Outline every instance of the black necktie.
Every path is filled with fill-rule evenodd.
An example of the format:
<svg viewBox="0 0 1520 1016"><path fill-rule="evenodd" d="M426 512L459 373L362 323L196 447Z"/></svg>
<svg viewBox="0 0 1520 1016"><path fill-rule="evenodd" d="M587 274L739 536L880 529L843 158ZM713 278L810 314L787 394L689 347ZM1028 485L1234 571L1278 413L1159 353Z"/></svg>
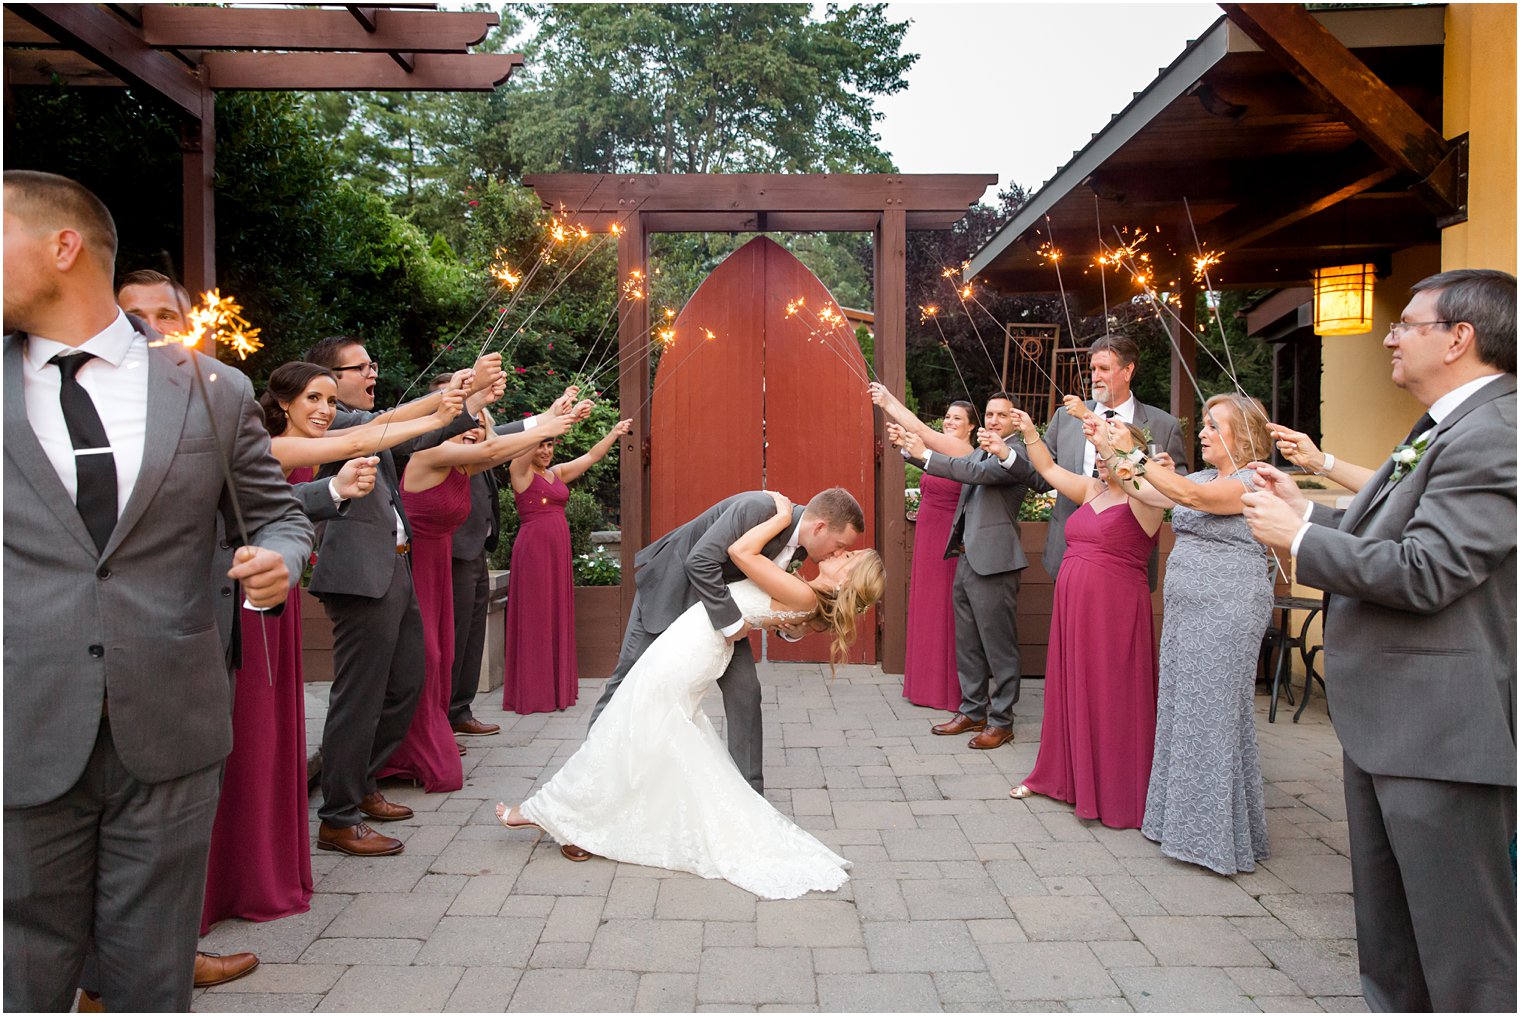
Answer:
<svg viewBox="0 0 1520 1016"><path fill-rule="evenodd" d="M1422 415L1404 440L1403 445L1412 445L1417 437L1436 426L1436 422L1430 414L1427 412Z"/></svg>
<svg viewBox="0 0 1520 1016"><path fill-rule="evenodd" d="M1117 411L1112 409L1104 409L1103 416L1105 420L1117 418L1118 414ZM1097 461L1097 455L1095 449L1095 461L1090 475L1094 478L1099 478L1099 473Z"/></svg>
<svg viewBox="0 0 1520 1016"><path fill-rule="evenodd" d="M76 504L82 518L99 551L103 551L116 524L118 495L116 466L107 435L91 398L76 378L84 364L95 358L91 353L57 354L49 362L59 367L61 378L60 401L71 443L74 449L77 484Z"/></svg>

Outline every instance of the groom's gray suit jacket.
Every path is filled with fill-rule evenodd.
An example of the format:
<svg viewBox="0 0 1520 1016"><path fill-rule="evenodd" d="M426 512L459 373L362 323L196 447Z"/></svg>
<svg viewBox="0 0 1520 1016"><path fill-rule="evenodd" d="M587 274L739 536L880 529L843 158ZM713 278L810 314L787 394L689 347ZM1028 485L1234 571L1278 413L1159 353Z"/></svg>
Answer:
<svg viewBox="0 0 1520 1016"><path fill-rule="evenodd" d="M775 502L768 493L753 491L730 496L638 552L635 558L637 586L645 629L651 632L660 633L695 602L702 602L714 629L721 629L740 619L741 613L726 586L746 577L728 556L728 547L742 535L775 514ZM800 505L793 508L793 524L764 546L765 556L773 558L783 548L805 509ZM800 562L807 554L799 545L792 559Z"/></svg>

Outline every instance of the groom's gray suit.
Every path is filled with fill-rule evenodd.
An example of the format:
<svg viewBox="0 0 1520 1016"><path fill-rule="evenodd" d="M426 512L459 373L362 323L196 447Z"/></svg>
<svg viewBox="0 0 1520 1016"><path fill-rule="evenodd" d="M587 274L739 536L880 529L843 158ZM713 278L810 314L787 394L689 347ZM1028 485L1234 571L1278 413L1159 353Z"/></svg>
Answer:
<svg viewBox="0 0 1520 1016"><path fill-rule="evenodd" d="M593 725L625 676L656 637L692 605L701 601L714 629L720 631L743 617L726 586L746 577L727 555L729 546L748 531L776 514L776 502L767 492L751 491L727 497L696 518L666 534L636 554L636 592L617 665L591 715ZM760 687L748 638L736 643L731 661L718 683L723 698L730 755L755 791L763 793L763 755ZM765 545L763 553L774 560L790 540L805 509L799 505L793 509L793 525ZM791 560L801 561L807 553L799 544Z"/></svg>
<svg viewBox="0 0 1520 1016"><path fill-rule="evenodd" d="M1395 484L1387 460L1343 513L1316 506L1297 552L1298 580L1326 591L1325 638L1327 689L1343 750L1358 942L1364 992L1374 1011L1515 1011L1516 953L1515 896L1511 848L1516 829L1516 379L1507 373L1476 391L1441 421L1419 465Z"/></svg>
<svg viewBox="0 0 1520 1016"><path fill-rule="evenodd" d="M232 367L201 359L211 413L193 388L194 353L177 344L147 350L148 382L142 465L107 545L99 552L31 425L23 388L25 335L4 339L5 1008L67 1010L93 932L107 1004L117 1011L188 1008L212 822L223 760L231 747L231 688L217 619L218 594L210 576L219 513L236 533L218 454L230 461L239 504L253 543L282 554L294 583L311 548L312 529L275 460L248 380Z"/></svg>

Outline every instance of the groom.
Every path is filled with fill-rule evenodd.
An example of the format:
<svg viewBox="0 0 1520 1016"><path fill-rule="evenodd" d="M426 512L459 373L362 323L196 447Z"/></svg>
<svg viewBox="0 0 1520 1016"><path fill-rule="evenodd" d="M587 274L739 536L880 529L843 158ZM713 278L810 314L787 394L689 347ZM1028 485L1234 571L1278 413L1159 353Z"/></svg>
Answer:
<svg viewBox="0 0 1520 1016"><path fill-rule="evenodd" d="M727 587L745 576L728 556L728 547L749 530L775 516L775 501L764 491L749 491L725 499L664 536L636 554L636 592L618 661L590 718L593 726L623 679L652 642L692 604L701 601L714 629L736 645L733 656L718 685L723 695L729 750L738 768L758 793L763 790L760 686L747 636L750 630ZM862 508L848 491L835 487L817 494L806 506L793 508L794 524L764 546L764 553L783 568L810 555L819 562L847 550L858 540L865 526Z"/></svg>

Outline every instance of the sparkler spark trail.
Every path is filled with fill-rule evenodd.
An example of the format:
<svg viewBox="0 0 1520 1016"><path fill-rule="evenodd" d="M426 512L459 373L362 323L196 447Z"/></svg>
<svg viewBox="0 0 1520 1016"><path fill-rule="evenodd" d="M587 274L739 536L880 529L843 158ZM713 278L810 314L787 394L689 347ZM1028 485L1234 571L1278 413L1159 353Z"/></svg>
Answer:
<svg viewBox="0 0 1520 1016"><path fill-rule="evenodd" d="M148 345L155 347L178 343L193 347L198 346L203 339L210 339L210 348L213 352L218 344L237 354L240 360L263 347L258 337L261 329L253 326L241 313L243 307L230 295L223 297L217 288L203 293L200 305L193 307L185 317L187 321L186 331L169 335Z"/></svg>

